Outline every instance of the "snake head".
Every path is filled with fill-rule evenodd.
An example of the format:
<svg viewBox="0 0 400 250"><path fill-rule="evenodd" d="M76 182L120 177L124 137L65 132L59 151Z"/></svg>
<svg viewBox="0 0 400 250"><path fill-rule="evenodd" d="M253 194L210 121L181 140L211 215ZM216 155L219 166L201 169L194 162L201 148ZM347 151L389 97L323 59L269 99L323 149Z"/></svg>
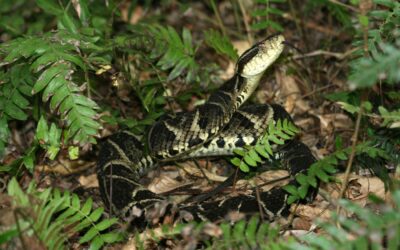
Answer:
<svg viewBox="0 0 400 250"><path fill-rule="evenodd" d="M273 35L257 43L249 49L242 54L238 60L236 67L236 72L243 77L248 78L262 74L279 56L282 52L284 48L284 44L285 38L280 34L276 34L278 35Z"/></svg>

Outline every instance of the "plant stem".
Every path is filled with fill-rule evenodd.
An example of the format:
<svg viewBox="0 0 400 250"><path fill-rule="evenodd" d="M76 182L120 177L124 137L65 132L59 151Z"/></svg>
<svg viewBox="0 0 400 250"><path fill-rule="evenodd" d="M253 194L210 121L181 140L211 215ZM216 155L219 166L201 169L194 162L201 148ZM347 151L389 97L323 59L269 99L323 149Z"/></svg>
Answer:
<svg viewBox="0 0 400 250"><path fill-rule="evenodd" d="M254 42L254 40L252 36L250 26L248 22L248 18L249 19L245 8L243 4L242 0L238 0L238 2L241 12L243 16L243 21L245 26L246 32L248 38L248 42L251 44L255 43Z"/></svg>
<svg viewBox="0 0 400 250"><path fill-rule="evenodd" d="M356 146L358 141L358 137L361 120L361 119L363 112L363 108L361 104L360 106L360 110L358 113L357 117L355 130L352 137L352 142L351 151L348 162L347 163L346 169L343 182L341 186L340 192L338 198L338 200L342 198L347 188L349 180L350 173L353 161L355 156L356 150ZM339 215L341 207L337 205L337 212Z"/></svg>
<svg viewBox="0 0 400 250"><path fill-rule="evenodd" d="M220 27L222 33L225 37L227 34L225 28L220 15L217 7L214 0L210 0L210 3L213 10L217 19L218 24Z"/></svg>

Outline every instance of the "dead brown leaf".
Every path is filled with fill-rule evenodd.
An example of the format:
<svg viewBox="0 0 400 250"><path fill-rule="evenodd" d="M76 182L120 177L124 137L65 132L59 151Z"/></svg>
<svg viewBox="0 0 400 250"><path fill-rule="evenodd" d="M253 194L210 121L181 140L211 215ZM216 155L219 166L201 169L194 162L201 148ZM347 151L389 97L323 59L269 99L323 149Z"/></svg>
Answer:
<svg viewBox="0 0 400 250"><path fill-rule="evenodd" d="M280 96L285 100L284 107L288 113L293 113L295 109L298 109L297 113L302 113L310 111L309 103L302 99L302 94L300 89L294 77L286 73L287 67L282 65L279 69L275 71L275 76L280 87Z"/></svg>
<svg viewBox="0 0 400 250"><path fill-rule="evenodd" d="M148 185L148 189L153 192L158 194L168 192L174 190L178 188L186 185L186 183L177 181L177 180L168 176L164 175L154 178L153 178L152 182Z"/></svg>
<svg viewBox="0 0 400 250"><path fill-rule="evenodd" d="M85 176L81 175L78 180L81 186L87 188L95 188L99 187L98 179L96 174L90 174L92 175Z"/></svg>
<svg viewBox="0 0 400 250"><path fill-rule="evenodd" d="M55 161L51 161L50 163L46 164L36 165L38 166L34 169L38 172L51 173L56 173L62 175L69 175L81 172L90 168L94 167L96 163L94 161L74 160L67 159L67 158L60 157Z"/></svg>

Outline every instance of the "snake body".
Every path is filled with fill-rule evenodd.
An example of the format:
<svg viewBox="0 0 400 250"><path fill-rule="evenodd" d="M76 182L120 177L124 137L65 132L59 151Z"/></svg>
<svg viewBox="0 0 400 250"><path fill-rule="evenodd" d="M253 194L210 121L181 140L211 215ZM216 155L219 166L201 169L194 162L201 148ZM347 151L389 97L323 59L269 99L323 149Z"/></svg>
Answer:
<svg viewBox="0 0 400 250"><path fill-rule="evenodd" d="M285 118L290 120L290 115L280 106L275 104L271 105L266 104L258 105L242 106L257 87L260 80L265 71L279 56L284 48L284 37L280 35L274 35L256 44L240 56L237 62L235 75L210 96L204 104L196 107L193 111L179 113L174 117L167 117L156 122L149 130L147 140L149 153L145 153L144 146L136 136L125 131L114 134L104 141L99 153L98 166L98 175L100 190L105 204L121 217L125 217L135 211L140 210L140 217L146 216L146 211L157 203L166 199L141 186L139 181L148 171L157 167L163 162L188 158L211 156L232 155L234 149L248 145L254 145L259 137L264 133L269 122ZM191 215L191 219L204 219L215 220L223 217L231 210L248 213L254 213L259 212L261 207L263 213L270 219L287 213L288 209L286 203L287 193L279 187L266 192L261 192L258 200L254 194L236 196L217 201L207 201L200 204L179 204L179 210L186 211ZM277 148L283 167L287 169L292 177L306 170L315 160L310 151L305 145L295 139Z"/></svg>

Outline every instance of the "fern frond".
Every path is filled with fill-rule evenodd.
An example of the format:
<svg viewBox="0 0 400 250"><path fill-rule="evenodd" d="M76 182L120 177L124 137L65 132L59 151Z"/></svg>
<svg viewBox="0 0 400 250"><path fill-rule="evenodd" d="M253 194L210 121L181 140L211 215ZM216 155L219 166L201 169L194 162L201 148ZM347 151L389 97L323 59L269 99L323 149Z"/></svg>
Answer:
<svg viewBox="0 0 400 250"><path fill-rule="evenodd" d="M376 25L368 30L368 51L370 55L364 57L364 43L363 34L359 34L360 39L353 44L358 49L354 54L360 57L352 61L350 65L351 67L351 72L348 79L351 87L356 88L370 87L381 80L390 84L395 84L400 81L400 77L397 70L400 64L400 49L398 46L400 39L398 31L400 24L400 3L395 0L389 0L385 1L375 0L376 4L383 8L378 8L369 12L369 15L364 17L366 23L359 22L368 28L368 22L374 21Z"/></svg>
<svg viewBox="0 0 400 250"><path fill-rule="evenodd" d="M400 249L400 240L398 236L400 233L400 191L398 190L392 193L394 204L393 206L380 204L381 208L380 215L370 209L361 207L353 202L346 200L340 200L339 204L347 211L354 214L356 218L349 218L333 213L332 218L329 222L318 222L319 226L327 233L324 234L306 234L298 239L303 242L301 245L299 242L289 244L286 246L290 249L296 250L300 247L304 247L304 243L307 244L309 249L396 249Z"/></svg>
<svg viewBox="0 0 400 250"><path fill-rule="evenodd" d="M190 31L185 28L182 31L182 39L173 27L165 27L158 25L156 26L149 26L151 32L156 40L155 47L152 52L151 57L154 58L159 58L157 64L163 70L171 70L167 80L170 81L176 78L186 71L186 80L190 82L195 79L195 74L198 68L198 66L194 59L195 53L195 49L193 46L192 37Z"/></svg>
<svg viewBox="0 0 400 250"><path fill-rule="evenodd" d="M351 27L352 23L351 17L352 19L352 17L348 10L343 6L332 1L326 0L316 0L312 1L307 1L306 6L307 11L311 11L311 10L315 11L316 8L319 7L327 8L331 16L343 24L343 26L347 27Z"/></svg>
<svg viewBox="0 0 400 250"><path fill-rule="evenodd" d="M204 32L205 38L205 42L211 47L216 50L217 53L228 56L232 61L236 61L238 58L237 50L234 48L228 37L224 36L217 31L212 29Z"/></svg>
<svg viewBox="0 0 400 250"><path fill-rule="evenodd" d="M31 92L34 80L29 71L29 65L23 64L17 64L7 72L0 71L0 142L0 157L1 159L10 134L8 128L8 122L14 119L23 121L27 119L28 116L27 111L29 109L30 103Z"/></svg>
<svg viewBox="0 0 400 250"><path fill-rule="evenodd" d="M0 46L0 51L6 56L0 66L15 64L17 61L26 60L33 62L29 68L23 67L25 73L19 75L29 77L31 84L24 88L23 93L29 95L41 93L42 101L49 104L50 110L58 112L68 128L65 139L67 140L71 139L76 143L84 144L88 142L95 143L94 137L100 127L96 111L98 108L97 104L82 93L84 89L84 85L78 86L74 78L74 74L77 69L87 71L87 65L76 51L83 50L89 54L95 52L102 50L93 43L90 37L86 37L81 35L71 34L65 31L60 31L53 34L47 34L42 37L29 37L13 40ZM4 106L5 113L14 119L26 119L27 115L21 112L29 103L27 100L23 99L23 95L16 94L10 98L9 105ZM4 84L3 88L15 86L13 79L13 71L19 69L16 65L12 65L10 73L11 82ZM88 61L97 60L89 56ZM32 81L37 76L36 81Z"/></svg>
<svg viewBox="0 0 400 250"><path fill-rule="evenodd" d="M392 111L388 111L385 107L381 106L379 106L378 109L381 116L384 120L382 126L386 126L393 129L396 128L400 128L400 109Z"/></svg>
<svg viewBox="0 0 400 250"><path fill-rule="evenodd" d="M271 121L269 122L266 133L261 137L257 141L256 145L252 146L246 146L242 149L235 149L233 152L241 157L235 157L231 159L231 163L240 168L244 172L249 172L251 167L255 167L261 163L266 159L271 159L273 156L273 144L282 145L285 141L293 138L299 131L297 127L286 119L285 120Z"/></svg>
<svg viewBox="0 0 400 250"><path fill-rule="evenodd" d="M271 6L271 4L283 3L287 1L285 0L262 0L260 1L256 1L261 4L262 4L261 8L253 10L251 13L251 16L258 20L252 23L251 28L255 30L263 30L267 28L271 28L279 32L285 31L284 30L284 29L279 23L272 20L271 16L281 16L285 13L284 12L274 6Z"/></svg>
<svg viewBox="0 0 400 250"><path fill-rule="evenodd" d="M226 223L221 224L220 227L223 233L223 239L214 241L213 247L216 249L229 249L240 248L252 249L258 246L262 245L266 247L268 246L268 242L271 244L278 234L279 231L278 228L273 227L266 223L261 222L258 217L252 217L249 221L243 220L239 221L233 225Z"/></svg>
<svg viewBox="0 0 400 250"><path fill-rule="evenodd" d="M29 187L25 193L21 188L14 177L8 185L8 194L13 197L14 205L20 209L32 209L34 216L27 218L21 218L25 222L20 224L27 225L18 233L29 233L33 230L43 244L50 249L67 249L67 239L72 235L83 231L87 231L80 240L79 244L90 243L90 249L99 249L105 244L120 241L123 239L122 235L116 231L110 232L106 232L117 222L117 218L105 219L101 219L103 212L103 208L93 209L93 202L90 198L82 205L77 195L66 192L62 193L57 189L53 190L49 188L39 192L32 181ZM32 198L36 199L33 202Z"/></svg>
<svg viewBox="0 0 400 250"><path fill-rule="evenodd" d="M288 203L290 204L294 202L305 198L307 194L310 187L316 188L318 184L318 180L326 183L335 179L332 175L336 173L340 160L347 160L353 148L349 147L344 149L340 149L336 151L330 155L318 161L311 165L306 174L301 173L296 175L296 181L300 184L298 188L292 185L288 185L283 187L290 195L288 199ZM356 155L365 154L373 158L379 157L388 158L387 153L383 150L379 148L376 148L374 144L369 141L365 141L367 142L360 143L356 146L355 151Z"/></svg>
<svg viewBox="0 0 400 250"><path fill-rule="evenodd" d="M360 58L359 60L353 61L352 66L352 72L349 77L349 82L351 86L355 88L364 87L369 87L373 85L379 81L377 80L383 80L390 84L394 84L400 82L400 75L398 69L400 66L400 48L398 48L389 44L383 43L380 46L382 53L378 53L372 58Z"/></svg>

